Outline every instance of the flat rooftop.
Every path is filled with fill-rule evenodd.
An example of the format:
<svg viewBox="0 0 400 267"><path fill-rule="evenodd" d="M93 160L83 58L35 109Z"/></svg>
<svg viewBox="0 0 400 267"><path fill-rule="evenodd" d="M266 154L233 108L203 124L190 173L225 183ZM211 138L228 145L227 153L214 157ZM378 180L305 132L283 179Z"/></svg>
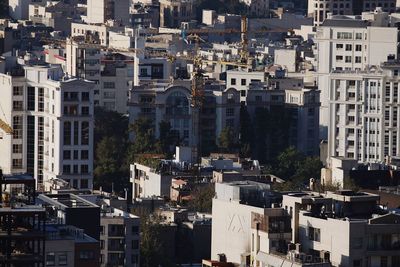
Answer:
<svg viewBox="0 0 400 267"><path fill-rule="evenodd" d="M93 203L73 194L51 194L45 195L41 195L37 198L46 203L57 206L63 208L98 208L98 206Z"/></svg>

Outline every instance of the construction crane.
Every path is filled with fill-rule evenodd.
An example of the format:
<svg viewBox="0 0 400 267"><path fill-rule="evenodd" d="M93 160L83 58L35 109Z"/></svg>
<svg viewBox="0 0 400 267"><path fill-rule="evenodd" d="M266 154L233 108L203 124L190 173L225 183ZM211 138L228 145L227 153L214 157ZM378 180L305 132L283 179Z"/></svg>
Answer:
<svg viewBox="0 0 400 267"><path fill-rule="evenodd" d="M13 130L11 126L5 121L1 119L0 120L0 128L7 134L13 134ZM6 116L0 103L0 108L2 113L4 117L5 119L6 117Z"/></svg>

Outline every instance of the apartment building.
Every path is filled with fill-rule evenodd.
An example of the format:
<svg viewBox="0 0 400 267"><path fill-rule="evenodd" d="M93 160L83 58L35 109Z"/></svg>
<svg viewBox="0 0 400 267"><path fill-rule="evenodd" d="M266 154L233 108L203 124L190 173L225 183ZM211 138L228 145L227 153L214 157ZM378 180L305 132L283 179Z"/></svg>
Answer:
<svg viewBox="0 0 400 267"><path fill-rule="evenodd" d="M46 224L46 235L45 258L45 266L50 266L59 267L63 266L72 267L100 267L99 259L100 245L99 241L85 234L83 230L70 225L52 224Z"/></svg>
<svg viewBox="0 0 400 267"><path fill-rule="evenodd" d="M70 35L71 29L71 22L75 19L79 19L84 14L84 10L75 6L60 1L55 4L44 5L40 4L29 4L29 19L34 23L43 24L54 29L54 31L60 31L67 36Z"/></svg>
<svg viewBox="0 0 400 267"><path fill-rule="evenodd" d="M5 121L10 123L14 134L4 134L0 144L2 151L8 151L0 157L1 167L5 173L27 173L35 177L39 190L46 190L44 185L47 180L54 178L60 178L70 183L72 187L80 189L91 189L93 182L93 88L93 84L87 81L75 79L64 79L60 66L36 65L29 64L24 66L18 65L8 74L0 74L0 86L3 96L0 101L5 117Z"/></svg>
<svg viewBox="0 0 400 267"><path fill-rule="evenodd" d="M98 47L88 45L83 42L83 37L68 40L66 48L66 70L69 75L89 80L94 82L94 106L100 106L110 110L116 111L120 113L125 113L128 111L127 104L127 99L129 90L133 81L134 69L134 64L133 57L128 54L102 52Z"/></svg>
<svg viewBox="0 0 400 267"><path fill-rule="evenodd" d="M30 175L3 175L0 169L0 193L2 196L0 199L0 243L1 247L0 254L0 265L5 266L45 266L45 223L46 213L44 208L39 205L35 205L35 181Z"/></svg>
<svg viewBox="0 0 400 267"><path fill-rule="evenodd" d="M172 180L172 175L164 173L159 170L155 169L159 166L146 166L138 163L130 164L130 181L132 184L132 199L135 200L138 198L163 197L169 197Z"/></svg>
<svg viewBox="0 0 400 267"><path fill-rule="evenodd" d="M248 14L249 16L260 17L266 17L268 16L269 8L269 0L241 0L248 8Z"/></svg>
<svg viewBox="0 0 400 267"><path fill-rule="evenodd" d="M9 9L8 7L9 13L9 14L13 19L18 20L29 20L29 5L32 4L36 4L45 5L46 1L44 0L10 0L8 1Z"/></svg>
<svg viewBox="0 0 400 267"><path fill-rule="evenodd" d="M169 81L158 81L154 83L142 81L142 85L133 87L130 94L129 105L129 111L131 124L140 117L145 117L150 118L154 123L155 133L156 139L159 135L159 126L160 122L165 121L169 122L176 138L180 140L180 144L184 146L196 146L198 138L193 127L193 110L190 103L191 93L191 80L176 80L172 83ZM199 118L201 125L201 142L205 148L215 146L217 139L224 128L229 127L235 130L238 136L240 107L239 93L234 88L224 89L224 84L210 82L206 82L204 89L204 103L199 114ZM142 64L141 70L145 68Z"/></svg>
<svg viewBox="0 0 400 267"><path fill-rule="evenodd" d="M90 24L100 24L104 23L108 20L115 20L127 26L129 22L130 0L87 0L87 15L86 22Z"/></svg>
<svg viewBox="0 0 400 267"><path fill-rule="evenodd" d="M173 28L180 28L182 22L189 22L195 18L194 1L192 0L160 0L160 27Z"/></svg>
<svg viewBox="0 0 400 267"><path fill-rule="evenodd" d="M329 15L360 15L364 12L370 12L376 10L376 8L380 8L384 12L392 13L396 12L396 0L308 0L308 16L313 17L314 21L314 26L320 26Z"/></svg>
<svg viewBox="0 0 400 267"><path fill-rule="evenodd" d="M252 214L266 214L274 216L274 211L276 216L281 215L280 208L274 208L273 203L277 203L277 199L273 192L269 190L269 185L246 181L240 181L223 184L219 183L215 183L215 188L216 194L213 200L212 209L212 232L211 259L215 260L218 259L218 254L225 254L227 261L237 264L246 263L250 263L252 249L258 252L255 244L259 238L260 242L268 242L268 240L261 240L261 237L254 235L251 228L253 221Z"/></svg>
<svg viewBox="0 0 400 267"><path fill-rule="evenodd" d="M399 255L400 245L399 241L400 223L400 215L376 208L380 196L367 193L358 193L351 191L345 190L334 193L330 192L325 194L300 192L284 195L282 205L292 217L292 242L301 244L303 250L318 258L329 260L333 266L398 266L400 259Z"/></svg>
<svg viewBox="0 0 400 267"><path fill-rule="evenodd" d="M136 216L119 209L107 206L103 206L101 211L100 224L101 229L100 236L100 245L101 249L100 262L100 266L117 266L138 267L140 262L139 263L140 248L139 250L140 239L139 235L140 231L140 218Z"/></svg>
<svg viewBox="0 0 400 267"><path fill-rule="evenodd" d="M41 204L45 209L47 213L46 221L49 221L64 225L71 225L83 230L88 235L96 240L100 240L100 207L97 205L77 195L70 193L59 193L57 194L40 194L37 198L37 202ZM91 253L91 259L97 259L100 257Z"/></svg>
<svg viewBox="0 0 400 267"><path fill-rule="evenodd" d="M330 90L329 75L333 70L363 70L369 66L374 65L379 65L383 62L387 61L389 57L397 58L397 36L398 32L397 28L372 26L370 21L334 17L325 21L317 30L316 36L317 52L317 68L318 86L321 91L320 130L321 139L327 139L328 133L327 129L329 122L329 94Z"/></svg>
<svg viewBox="0 0 400 267"><path fill-rule="evenodd" d="M226 88L233 88L239 91L240 91L240 101L245 103L246 99L247 91L248 87L251 83L260 82L265 82L267 77L265 72L249 72L243 71L232 70L225 72L227 73L226 82Z"/></svg>
<svg viewBox="0 0 400 267"><path fill-rule="evenodd" d="M356 160L362 163L384 163L388 158L398 157L400 154L399 115L400 103L398 93L400 63L397 61L390 61L382 64L382 66L372 67L368 70L364 71L334 71L330 76L330 111L329 134L328 144L329 157L342 157Z"/></svg>

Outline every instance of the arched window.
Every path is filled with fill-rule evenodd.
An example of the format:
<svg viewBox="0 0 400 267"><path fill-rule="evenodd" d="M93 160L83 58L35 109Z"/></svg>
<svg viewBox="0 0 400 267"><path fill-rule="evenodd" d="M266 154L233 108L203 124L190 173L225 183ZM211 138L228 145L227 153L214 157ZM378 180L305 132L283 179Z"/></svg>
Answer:
<svg viewBox="0 0 400 267"><path fill-rule="evenodd" d="M174 92L167 97L166 106L166 114L175 116L178 115L185 115L189 114L189 101L186 95L181 92Z"/></svg>

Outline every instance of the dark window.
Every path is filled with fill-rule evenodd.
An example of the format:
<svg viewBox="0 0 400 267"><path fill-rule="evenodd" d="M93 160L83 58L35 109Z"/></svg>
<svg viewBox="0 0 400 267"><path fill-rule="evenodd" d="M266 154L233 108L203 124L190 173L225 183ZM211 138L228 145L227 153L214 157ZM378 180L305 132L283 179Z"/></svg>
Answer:
<svg viewBox="0 0 400 267"><path fill-rule="evenodd" d="M64 145L71 145L71 133L72 135L71 128L71 122L67 122L69 121L65 122L64 123Z"/></svg>
<svg viewBox="0 0 400 267"><path fill-rule="evenodd" d="M30 111L34 111L35 109L35 87L28 87L27 90L28 93L27 98L28 98L27 103L27 109Z"/></svg>
<svg viewBox="0 0 400 267"><path fill-rule="evenodd" d="M63 158L64 160L68 160L71 159L71 151L69 150L64 150L63 153Z"/></svg>
<svg viewBox="0 0 400 267"><path fill-rule="evenodd" d="M89 143L89 122L82 122L81 127L81 145L88 145Z"/></svg>
<svg viewBox="0 0 400 267"><path fill-rule="evenodd" d="M89 155L88 150L82 150L81 153L81 159L83 160L88 159Z"/></svg>

